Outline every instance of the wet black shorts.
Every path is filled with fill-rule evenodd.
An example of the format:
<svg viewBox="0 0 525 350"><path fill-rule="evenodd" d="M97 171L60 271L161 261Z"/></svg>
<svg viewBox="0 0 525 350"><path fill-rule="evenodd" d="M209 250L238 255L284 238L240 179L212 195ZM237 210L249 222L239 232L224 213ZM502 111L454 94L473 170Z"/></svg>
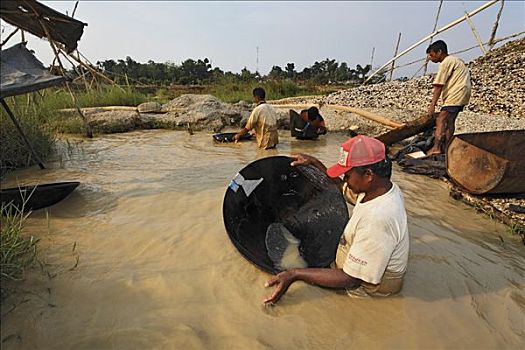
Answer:
<svg viewBox="0 0 525 350"><path fill-rule="evenodd" d="M464 110L464 106L443 106L441 109L441 111L446 111L450 113L458 113Z"/></svg>

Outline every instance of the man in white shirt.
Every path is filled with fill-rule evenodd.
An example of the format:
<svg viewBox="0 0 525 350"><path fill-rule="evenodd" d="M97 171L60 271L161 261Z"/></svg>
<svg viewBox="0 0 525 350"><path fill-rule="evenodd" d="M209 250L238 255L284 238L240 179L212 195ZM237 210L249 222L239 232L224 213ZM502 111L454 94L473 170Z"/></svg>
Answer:
<svg viewBox="0 0 525 350"><path fill-rule="evenodd" d="M398 186L390 180L392 163L386 156L384 144L376 139L360 135L341 144L339 163L327 169L317 158L303 154L295 155L292 166L313 165L326 172L343 190L346 186L355 193L359 193L353 213L344 231L339 244L334 268L297 268L281 272L266 283L266 287L276 286L273 294L262 302L266 303L275 303L284 295L291 284L296 281L302 281L324 287L347 290L352 293L357 291L371 295L380 295L384 296L400 292L408 261L409 241L407 223L407 217L401 192ZM343 181L338 177L344 174Z"/></svg>
<svg viewBox="0 0 525 350"><path fill-rule="evenodd" d="M440 96L443 100L442 107L436 118L436 126L434 146L426 154L431 155L444 153L450 142L455 130L455 120L457 116L469 102L471 94L471 82L469 69L462 60L454 56L448 55L448 51L446 43L442 40L438 40L430 45L426 51L429 60L435 63L440 63L438 71L433 83L433 94L432 101L428 109L429 116L434 116L435 108Z"/></svg>

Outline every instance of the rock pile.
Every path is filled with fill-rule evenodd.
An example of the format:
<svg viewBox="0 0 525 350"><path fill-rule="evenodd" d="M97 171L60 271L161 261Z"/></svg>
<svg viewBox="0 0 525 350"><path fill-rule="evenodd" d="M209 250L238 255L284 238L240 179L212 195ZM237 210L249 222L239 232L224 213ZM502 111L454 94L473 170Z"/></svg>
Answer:
<svg viewBox="0 0 525 350"><path fill-rule="evenodd" d="M473 92L470 103L465 110L479 113L492 114L513 119L525 120L525 39L520 39L506 44L469 63L473 87ZM433 76L425 76L404 82L395 81L372 85L366 85L351 89L339 91L324 98L322 102L329 104L349 105L354 107L371 108L396 108L424 113L431 100Z"/></svg>
<svg viewBox="0 0 525 350"><path fill-rule="evenodd" d="M512 118L518 118L525 119L525 39L512 41L497 49L492 50L485 55L473 61L469 65L471 75L473 88L471 101L467 109L474 112L487 113L506 116Z"/></svg>

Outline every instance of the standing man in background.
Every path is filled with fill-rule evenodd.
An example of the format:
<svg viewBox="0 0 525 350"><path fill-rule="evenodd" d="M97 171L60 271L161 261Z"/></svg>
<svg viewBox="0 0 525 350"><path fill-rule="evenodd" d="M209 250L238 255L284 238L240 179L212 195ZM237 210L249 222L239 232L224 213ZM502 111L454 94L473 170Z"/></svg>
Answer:
<svg viewBox="0 0 525 350"><path fill-rule="evenodd" d="M253 129L256 136L258 147L262 149L268 149L275 148L279 141L278 139L277 114L274 108L270 105L266 103L265 96L265 89L258 87L253 90L253 98L256 105L247 122L245 127L240 130L234 137L235 143L246 133Z"/></svg>
<svg viewBox="0 0 525 350"><path fill-rule="evenodd" d="M430 45L426 51L428 59L435 63L440 63L438 71L433 83L433 94L432 101L428 109L428 115L434 116L435 108L439 98L441 96L443 100L442 107L436 119L436 124L435 139L433 147L427 153L428 156L446 152L446 149L451 140L455 130L455 120L459 112L463 111L464 107L468 104L471 94L471 84L470 73L464 62L460 59L454 56L448 55L447 45L444 41L438 40Z"/></svg>

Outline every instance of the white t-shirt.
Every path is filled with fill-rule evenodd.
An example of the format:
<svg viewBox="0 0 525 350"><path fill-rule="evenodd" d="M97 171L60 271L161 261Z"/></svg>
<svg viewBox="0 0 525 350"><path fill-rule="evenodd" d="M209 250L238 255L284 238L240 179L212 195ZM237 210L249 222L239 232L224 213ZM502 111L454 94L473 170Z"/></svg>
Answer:
<svg viewBox="0 0 525 350"><path fill-rule="evenodd" d="M409 241L406 212L402 193L396 184L392 182L392 188L386 193L372 200L362 203L365 193L359 194L352 216L346 226L337 251L336 260L336 265L349 275L362 280L371 284L380 284L385 271L400 275L405 272L407 266L409 247Z"/></svg>

